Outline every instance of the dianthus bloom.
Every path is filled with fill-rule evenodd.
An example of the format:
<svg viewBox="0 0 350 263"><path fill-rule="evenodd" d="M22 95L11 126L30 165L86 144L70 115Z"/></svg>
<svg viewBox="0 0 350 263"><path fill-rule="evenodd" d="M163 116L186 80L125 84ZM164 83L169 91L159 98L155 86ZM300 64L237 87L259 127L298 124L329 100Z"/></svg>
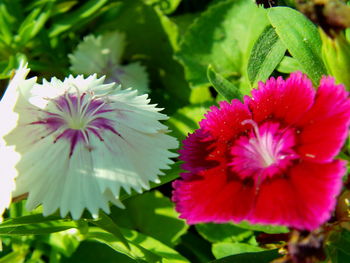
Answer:
<svg viewBox="0 0 350 263"><path fill-rule="evenodd" d="M252 91L252 97L245 96L244 104L237 100L230 102L221 102L219 108L213 106L200 123L200 128L188 136L180 153L184 163L183 168L189 172L182 174L182 180L175 181L173 199L176 203L177 210L188 223L240 221L246 220L252 223L275 224L310 230L315 229L329 218L333 209L342 184L342 177L346 172L345 161L334 159L347 137L350 118L350 101L343 85L336 85L331 77L323 77L317 91L315 91L310 80L300 73L293 73L287 80L270 78L266 83L259 83L258 89Z"/></svg>
<svg viewBox="0 0 350 263"><path fill-rule="evenodd" d="M14 168L17 174L15 195L29 193L26 205L28 210L32 210L39 204L43 204L43 215L49 215L59 208L62 217L70 212L74 219L79 219L85 207L96 217L100 208L109 213L108 200L122 207L119 196L121 188L130 193L131 189L141 192L149 187L149 181L159 182L160 169L167 169L173 161L169 159L175 155L168 150L177 147L176 139L166 134L168 128L158 121L168 119L154 104L150 104L147 95L137 96L135 90L122 90L114 84L103 84L104 77L97 79L95 75L87 78L80 76L75 77L70 76L63 81L54 78L49 82L44 80L42 84L37 84L35 78L30 79L30 85L10 86L5 93L16 99L7 114L1 115L2 125L6 126L9 119L17 125L2 135L8 146L13 146L20 157ZM2 170L2 175L11 172L11 169Z"/></svg>
<svg viewBox="0 0 350 263"><path fill-rule="evenodd" d="M122 65L121 62L125 47L125 34L115 31L113 32L108 32L102 35L96 37L93 35L86 36L83 41L79 44L74 52L69 57L71 64L71 71L77 74L85 74L90 75L95 73L106 76L105 82L108 83L114 82L118 84L121 84L122 88L136 88L140 94L149 93L148 84L148 76L144 66L137 62L130 63L126 65Z"/></svg>

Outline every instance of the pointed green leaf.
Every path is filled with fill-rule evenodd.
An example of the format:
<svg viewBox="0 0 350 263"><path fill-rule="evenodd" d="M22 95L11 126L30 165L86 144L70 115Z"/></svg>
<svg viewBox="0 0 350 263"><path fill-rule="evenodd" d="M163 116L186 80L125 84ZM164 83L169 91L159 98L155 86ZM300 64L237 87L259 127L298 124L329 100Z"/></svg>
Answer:
<svg viewBox="0 0 350 263"><path fill-rule="evenodd" d="M129 249L130 249L128 242L120 231L119 227L109 216L102 212L101 214L100 212L100 218L97 220L92 220L91 222L97 226L98 226L104 230L109 232L111 233L117 238Z"/></svg>
<svg viewBox="0 0 350 263"><path fill-rule="evenodd" d="M207 223L205 224L197 224L195 227L198 232L202 236L207 240L212 243L221 242L240 242L248 238L253 235L253 231L242 228L230 223L223 224Z"/></svg>
<svg viewBox="0 0 350 263"><path fill-rule="evenodd" d="M89 0L76 10L59 17L58 19L54 21L52 26L49 31L50 38L52 38L71 29L71 28L80 24L80 25L93 18L97 11L105 5L109 0L103 0L97 1L93 0Z"/></svg>
<svg viewBox="0 0 350 263"><path fill-rule="evenodd" d="M256 262L263 263L269 263L273 260L283 255L278 254L277 250L270 250L266 251L248 253L244 253L236 255L229 256L227 257L212 261L209 263L230 263L234 262L241 263L239 262L246 263L258 263Z"/></svg>
<svg viewBox="0 0 350 263"><path fill-rule="evenodd" d="M322 45L318 30L315 25L299 12L291 8L285 7L275 7L269 9L268 16L272 25L275 29L279 37L287 48L290 53L299 63L302 68L300 69L310 77L315 85L318 85L322 75L326 75L327 73L326 69L321 57L321 45Z"/></svg>
<svg viewBox="0 0 350 263"><path fill-rule="evenodd" d="M26 254L29 252L25 250L16 250L0 258L0 263L21 263L25 261Z"/></svg>
<svg viewBox="0 0 350 263"><path fill-rule="evenodd" d="M6 220L0 224L0 228L11 227L15 226L19 226L29 224L42 223L46 223L52 221L62 220L62 218L61 217L57 215L53 215L49 216L46 217L41 214L34 214L32 215L24 216L10 219Z"/></svg>
<svg viewBox="0 0 350 263"><path fill-rule="evenodd" d="M208 68L207 72L207 76L209 80L217 92L227 99L227 101L231 101L233 99L237 99L242 100L243 96L238 87L234 84L226 79L221 75L215 71L211 65L209 65Z"/></svg>
<svg viewBox="0 0 350 263"><path fill-rule="evenodd" d="M222 258L228 256L245 253L252 252L259 252L265 250L259 247L243 243L239 243L219 242L221 243L217 243L213 244L212 251L216 259Z"/></svg>
<svg viewBox="0 0 350 263"><path fill-rule="evenodd" d="M281 61L277 68L277 72L278 71L282 73L285 73L290 74L290 73L301 69L301 67L297 60L296 59L289 56L285 56Z"/></svg>
<svg viewBox="0 0 350 263"><path fill-rule="evenodd" d="M252 84L255 84L259 81L264 81L268 79L268 78L280 62L282 59L286 51L286 47L285 46L276 33L274 29L269 25L263 32L255 44L253 48L249 59L248 66L247 70L249 79Z"/></svg>
<svg viewBox="0 0 350 263"><path fill-rule="evenodd" d="M45 234L57 232L65 230L72 228L76 228L76 223L73 221L59 220L57 221L52 221L45 223L38 223L22 225L14 226L4 226L0 227L0 235L28 235Z"/></svg>
<svg viewBox="0 0 350 263"><path fill-rule="evenodd" d="M288 231L290 230L286 227L282 226L264 225L256 224L251 224L245 221L242 222L237 224L234 224L238 227L255 231L259 231L271 234L286 233L290 232Z"/></svg>
<svg viewBox="0 0 350 263"><path fill-rule="evenodd" d="M117 251L126 255L138 261L144 261L148 263L188 263L188 261L176 251L170 248L157 240L150 237L142 234L136 231L131 230L124 228L120 228L122 233L128 241L131 249L127 249L121 241L111 234L95 228L91 228L91 230L88 234L87 238L93 240L101 242L109 246Z"/></svg>

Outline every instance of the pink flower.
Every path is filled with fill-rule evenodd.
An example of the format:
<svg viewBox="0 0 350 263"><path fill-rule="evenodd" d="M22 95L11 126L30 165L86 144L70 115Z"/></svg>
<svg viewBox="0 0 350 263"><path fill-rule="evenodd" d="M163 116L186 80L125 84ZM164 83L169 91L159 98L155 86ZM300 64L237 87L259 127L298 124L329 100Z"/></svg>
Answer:
<svg viewBox="0 0 350 263"><path fill-rule="evenodd" d="M230 102L221 102L219 108L213 106L200 123L200 128L190 135L184 140L180 158L184 161L183 168L189 172L182 174L182 179L174 182L173 200L181 217L191 224L202 222L221 222L246 220L253 223L284 225L301 229L313 230L329 219L342 185L342 177L346 172L345 161L334 159L346 139L350 122L350 101L343 85L335 85L333 78L325 76L316 92L310 80L300 72L292 74L287 80L270 78L266 83L259 83L258 89L252 91L252 97L245 96L244 104L237 100Z"/></svg>

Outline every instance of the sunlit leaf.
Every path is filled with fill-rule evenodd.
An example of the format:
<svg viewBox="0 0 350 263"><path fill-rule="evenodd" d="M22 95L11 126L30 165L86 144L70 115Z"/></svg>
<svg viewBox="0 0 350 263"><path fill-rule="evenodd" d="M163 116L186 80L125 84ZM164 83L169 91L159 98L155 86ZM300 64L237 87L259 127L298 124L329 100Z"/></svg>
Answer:
<svg viewBox="0 0 350 263"><path fill-rule="evenodd" d="M197 230L204 238L213 243L216 242L239 242L244 240L253 235L253 231L241 228L233 224L229 223L223 224L218 224L209 223L205 224L197 224L196 227Z"/></svg>
<svg viewBox="0 0 350 263"><path fill-rule="evenodd" d="M214 68L210 65L208 67L207 75L210 82L218 93L222 95L227 101L231 101L233 99L237 99L242 100L243 96L238 87L233 83L224 78L223 76L216 72L215 72Z"/></svg>
<svg viewBox="0 0 350 263"><path fill-rule="evenodd" d="M262 33L253 48L249 59L248 66L247 70L249 79L252 84L255 84L259 81L264 81L268 79L268 78L282 59L286 51L286 47L279 38L274 29L269 25Z"/></svg>
<svg viewBox="0 0 350 263"><path fill-rule="evenodd" d="M244 253L236 255L234 255L219 259L209 262L212 263L230 263L234 262L251 263L258 263L256 262L263 263L268 263L272 261L272 260L282 256L282 255L278 254L277 250L268 250L270 251L265 251L248 253Z"/></svg>
<svg viewBox="0 0 350 263"><path fill-rule="evenodd" d="M148 263L158 262L171 263L188 263L189 261L179 254L174 250L168 247L155 239L145 235L141 234L136 231L121 228L121 232L129 242L130 249L126 248L124 244L112 234L95 229L90 231L87 237L90 239L98 241L104 243L117 251L126 255L136 260L142 260Z"/></svg>
<svg viewBox="0 0 350 263"><path fill-rule="evenodd" d="M286 227L282 226L262 225L256 224L251 224L245 221L235 225L241 228L247 229L255 231L259 231L271 234L284 233L288 233L289 231L290 230Z"/></svg>
<svg viewBox="0 0 350 263"><path fill-rule="evenodd" d="M217 243L213 244L212 251L214 255L217 259L232 255L240 254L244 253L264 251L262 250L265 250L259 247L243 243L235 243L223 242L221 243Z"/></svg>
<svg viewBox="0 0 350 263"><path fill-rule="evenodd" d="M74 26L78 24L86 23L87 21L91 19L96 12L108 2L108 0L101 0L97 1L93 0L90 0L86 2L80 7L72 12L66 14L55 21L54 21L52 26L49 31L49 35L50 37L54 37L62 33L66 32Z"/></svg>
<svg viewBox="0 0 350 263"><path fill-rule="evenodd" d="M298 62L302 68L302 69L312 80L315 85L317 85L322 75L326 75L327 73L325 66L321 58L321 45L322 45L318 30L315 25L302 14L294 9L286 7L275 7L269 9L268 14L271 23L279 37L287 48L290 53Z"/></svg>

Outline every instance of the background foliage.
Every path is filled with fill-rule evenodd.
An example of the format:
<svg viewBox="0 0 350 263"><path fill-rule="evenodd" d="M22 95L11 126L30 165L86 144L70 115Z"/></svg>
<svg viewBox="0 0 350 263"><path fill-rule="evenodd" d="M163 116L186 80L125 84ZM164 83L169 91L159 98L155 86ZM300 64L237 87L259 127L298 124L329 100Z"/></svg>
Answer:
<svg viewBox="0 0 350 263"><path fill-rule="evenodd" d="M64 77L70 74L68 54L72 53L83 37L89 34L98 35L108 31L118 30L126 34L127 46L123 58L123 63L138 61L145 66L149 75L152 102L159 104L170 117L166 124L170 127L172 135L181 141L198 127L198 122L209 108L220 100L237 98L241 99L257 86L258 81L263 81L271 76L284 75L296 70L306 73L316 85L322 76L330 72L321 53L322 45L320 34L316 26L302 14L294 9L293 1L280 1L281 6L268 9L258 8L253 1L245 0L93 0L86 1L64 0L0 0L0 87L3 92L14 70L22 59L27 60L33 73L41 78ZM152 190L141 194L121 194L127 209L112 207L110 215L102 214L96 221L86 212L81 220L73 221L69 218L62 219L57 215L42 217L40 207L30 214L24 210L25 200L13 204L4 217L4 221L0 226L0 236L2 243L0 262L28 263L41 262L87 263L92 262L172 262L177 263L200 262L268 262L282 256L286 243L284 237L291 232L285 227L251 225L245 222L238 224L200 224L192 227L179 219L171 200L171 181L178 177L181 171L178 162L163 176L161 185L153 185ZM326 239L327 260L334 262L350 262L350 238L349 225L333 227Z"/></svg>

